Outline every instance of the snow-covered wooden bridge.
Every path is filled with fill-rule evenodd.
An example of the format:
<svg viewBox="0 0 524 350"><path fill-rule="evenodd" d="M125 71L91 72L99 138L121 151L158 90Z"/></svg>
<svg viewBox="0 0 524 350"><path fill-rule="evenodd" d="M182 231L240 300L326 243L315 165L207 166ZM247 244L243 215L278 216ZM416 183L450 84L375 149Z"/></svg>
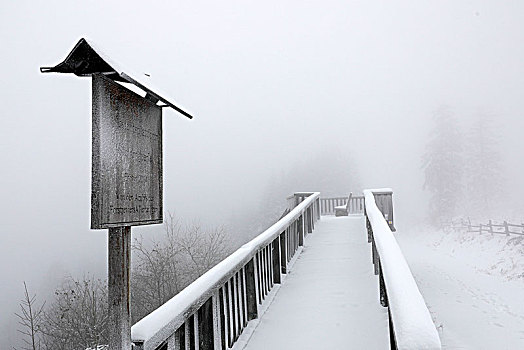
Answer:
<svg viewBox="0 0 524 350"><path fill-rule="evenodd" d="M210 270L169 301L133 326L131 335L135 348L149 350L297 349L441 349L440 341L428 310L392 233L392 215L391 194L389 190L364 191L366 197L320 199L320 193L297 193L291 198L289 211L279 221ZM345 216L334 216L334 212L345 212Z"/></svg>

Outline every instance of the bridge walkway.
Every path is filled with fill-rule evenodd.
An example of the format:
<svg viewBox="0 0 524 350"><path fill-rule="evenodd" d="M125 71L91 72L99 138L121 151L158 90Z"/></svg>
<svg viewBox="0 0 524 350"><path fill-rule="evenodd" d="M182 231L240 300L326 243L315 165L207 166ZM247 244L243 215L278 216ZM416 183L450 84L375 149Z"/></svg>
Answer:
<svg viewBox="0 0 524 350"><path fill-rule="evenodd" d="M247 350L286 349L385 349L389 348L387 308L381 307L378 301L378 279L373 274L364 216L335 217L331 216L323 216L305 242L303 250L279 289L248 340L244 343Z"/></svg>

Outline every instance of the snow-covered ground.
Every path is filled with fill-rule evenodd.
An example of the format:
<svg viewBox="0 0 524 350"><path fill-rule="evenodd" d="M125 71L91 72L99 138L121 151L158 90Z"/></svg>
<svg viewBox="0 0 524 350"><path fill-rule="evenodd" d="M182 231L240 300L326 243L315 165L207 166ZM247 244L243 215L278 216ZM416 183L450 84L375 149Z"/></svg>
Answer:
<svg viewBox="0 0 524 350"><path fill-rule="evenodd" d="M367 243L364 217L337 217L323 216L312 234L307 237L304 248L267 310L260 319L254 331L243 334L236 348L241 350L247 342L246 350L265 349L389 349L387 309L380 306L378 298L378 283L372 267L369 244Z"/></svg>
<svg viewBox="0 0 524 350"><path fill-rule="evenodd" d="M483 234L474 233L437 231L427 228L420 228L412 231L399 231L396 236L437 326L444 349L524 349L524 237Z"/></svg>

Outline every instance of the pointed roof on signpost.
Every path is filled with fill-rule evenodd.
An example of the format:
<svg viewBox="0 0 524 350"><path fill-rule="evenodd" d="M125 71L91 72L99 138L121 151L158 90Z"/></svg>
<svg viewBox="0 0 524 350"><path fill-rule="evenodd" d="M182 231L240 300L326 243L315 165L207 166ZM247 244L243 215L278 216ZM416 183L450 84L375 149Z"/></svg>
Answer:
<svg viewBox="0 0 524 350"><path fill-rule="evenodd" d="M99 73L113 80L132 84L146 92L146 98L155 103L162 102L161 107L168 107L172 108L188 118L192 120L193 116L165 98L157 92L157 88L155 91L139 81L138 75L132 74L129 70L124 69L110 58L95 44L89 39L81 38L65 59L64 61L52 67L41 67L40 70L43 73L53 72L58 73L72 73L78 76L90 76L93 74Z"/></svg>

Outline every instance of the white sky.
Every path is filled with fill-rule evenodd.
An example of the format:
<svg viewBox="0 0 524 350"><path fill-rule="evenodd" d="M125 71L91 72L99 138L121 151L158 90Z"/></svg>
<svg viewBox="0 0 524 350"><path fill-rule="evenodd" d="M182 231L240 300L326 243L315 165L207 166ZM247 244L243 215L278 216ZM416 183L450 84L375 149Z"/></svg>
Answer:
<svg viewBox="0 0 524 350"><path fill-rule="evenodd" d="M440 104L448 104L462 120L470 118L478 109L492 112L504 138L502 145L508 168L508 186L523 195L524 158L522 148L524 73L524 3L520 1L225 1L162 1L138 2L4 1L0 3L0 66L2 70L0 141L0 220L0 318L11 312L15 301L22 295L24 279L37 288L46 284L45 279L65 271L103 270L105 263L105 231L89 231L91 122L89 78L39 73L38 67L58 64L81 37L87 37L116 53L121 64L152 75L162 88L195 114L192 122L171 111L164 112L164 207L186 217L207 216L202 219L215 224L258 196L271 176L291 167L292 162L329 148L349 150L356 161L365 187L393 187L399 214L421 216L424 206L420 161L433 112Z"/></svg>

